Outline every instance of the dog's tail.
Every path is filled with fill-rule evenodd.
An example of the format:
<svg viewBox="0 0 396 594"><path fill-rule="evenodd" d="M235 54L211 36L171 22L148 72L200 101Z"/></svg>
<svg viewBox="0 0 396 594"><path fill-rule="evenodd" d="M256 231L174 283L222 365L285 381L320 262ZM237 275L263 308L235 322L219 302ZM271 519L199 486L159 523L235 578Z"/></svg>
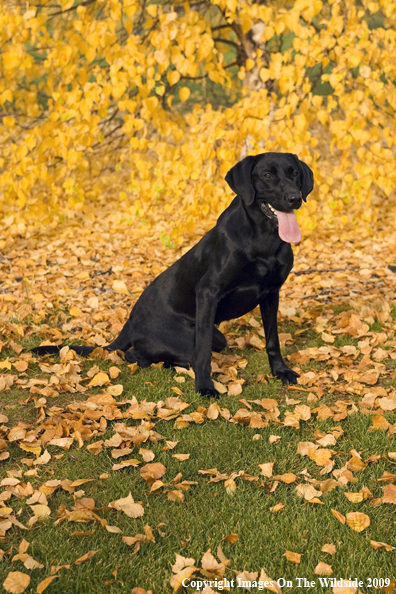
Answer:
<svg viewBox="0 0 396 594"><path fill-rule="evenodd" d="M111 351L119 350L126 352L131 346L129 327L129 320L128 320L121 331L118 337L109 345L102 347L104 350ZM59 353L62 348L67 345L62 344L60 345L45 345L34 348L30 351L38 355L55 354ZM88 357L97 347L93 347L76 345L69 345L67 346L78 354L84 357Z"/></svg>

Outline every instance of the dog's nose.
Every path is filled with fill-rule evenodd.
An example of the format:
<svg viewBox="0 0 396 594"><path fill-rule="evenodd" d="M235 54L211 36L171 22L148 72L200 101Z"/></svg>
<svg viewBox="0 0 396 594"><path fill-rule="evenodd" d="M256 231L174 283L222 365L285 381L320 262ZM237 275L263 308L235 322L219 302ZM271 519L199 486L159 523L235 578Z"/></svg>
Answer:
<svg viewBox="0 0 396 594"><path fill-rule="evenodd" d="M299 208L301 205L302 200L300 195L296 193L291 193L293 194L287 194L286 196L286 200L290 206L291 208L296 209L294 208Z"/></svg>

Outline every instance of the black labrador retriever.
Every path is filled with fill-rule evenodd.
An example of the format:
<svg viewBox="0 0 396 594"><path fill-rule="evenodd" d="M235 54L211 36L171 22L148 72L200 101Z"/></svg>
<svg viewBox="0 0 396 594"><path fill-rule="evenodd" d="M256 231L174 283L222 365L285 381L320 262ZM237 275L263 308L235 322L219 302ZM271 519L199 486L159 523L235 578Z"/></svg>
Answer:
<svg viewBox="0 0 396 594"><path fill-rule="evenodd" d="M281 355L277 326L279 291L293 265L293 254L290 243L300 242L301 234L293 211L299 208L313 188L313 173L307 165L291 153L266 153L246 157L228 172L225 179L237 196L219 218L216 225L195 246L155 279L144 291L133 308L129 318L117 338L104 349L124 351L127 362L137 362L142 368L161 361L167 366L194 367L196 391L203 395L219 397L211 379L211 350L219 352L226 346L226 338L215 326L221 322L239 317L260 306L266 339L266 348L272 373L285 384L295 384L299 375L287 366ZM58 352L61 347L41 346L32 351L43 354ZM84 356L89 355L95 347L71 346L73 350Z"/></svg>

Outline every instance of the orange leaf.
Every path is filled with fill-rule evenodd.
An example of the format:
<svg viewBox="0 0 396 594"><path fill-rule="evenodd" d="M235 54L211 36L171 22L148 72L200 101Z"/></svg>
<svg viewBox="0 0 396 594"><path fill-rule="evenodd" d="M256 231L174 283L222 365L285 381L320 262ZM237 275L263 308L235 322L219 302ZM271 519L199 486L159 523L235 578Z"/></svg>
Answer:
<svg viewBox="0 0 396 594"><path fill-rule="evenodd" d="M300 554L286 550L283 556L285 556L288 561L298 564L301 562L301 554Z"/></svg>
<svg viewBox="0 0 396 594"><path fill-rule="evenodd" d="M59 575L53 575L55 576L50 576L41 581L37 586L37 588L36 590L38 594L41 594L55 578L59 577Z"/></svg>
<svg viewBox="0 0 396 594"><path fill-rule="evenodd" d="M98 551L99 550L92 550L81 557L75 561L75 564L80 565L86 561L92 558Z"/></svg>
<svg viewBox="0 0 396 594"><path fill-rule="evenodd" d="M357 532L361 532L365 529L370 525L370 520L369 516L363 513L359 512L351 512L346 514L346 520L351 529Z"/></svg>

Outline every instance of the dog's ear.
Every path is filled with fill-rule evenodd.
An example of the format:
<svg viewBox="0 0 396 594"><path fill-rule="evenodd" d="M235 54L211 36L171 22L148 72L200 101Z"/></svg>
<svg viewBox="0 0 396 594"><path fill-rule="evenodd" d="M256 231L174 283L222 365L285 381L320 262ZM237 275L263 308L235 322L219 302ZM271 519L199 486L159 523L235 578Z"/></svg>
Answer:
<svg viewBox="0 0 396 594"><path fill-rule="evenodd" d="M300 172L302 178L301 187L301 194L304 201L306 202L306 198L312 191L314 186L314 182L313 173L311 169L295 155L293 155L297 161Z"/></svg>
<svg viewBox="0 0 396 594"><path fill-rule="evenodd" d="M226 181L230 187L237 195L241 196L244 201L247 205L251 205L254 201L255 197L255 189L253 184L252 175L254 167L257 161L257 156L248 156L231 168L225 178Z"/></svg>

